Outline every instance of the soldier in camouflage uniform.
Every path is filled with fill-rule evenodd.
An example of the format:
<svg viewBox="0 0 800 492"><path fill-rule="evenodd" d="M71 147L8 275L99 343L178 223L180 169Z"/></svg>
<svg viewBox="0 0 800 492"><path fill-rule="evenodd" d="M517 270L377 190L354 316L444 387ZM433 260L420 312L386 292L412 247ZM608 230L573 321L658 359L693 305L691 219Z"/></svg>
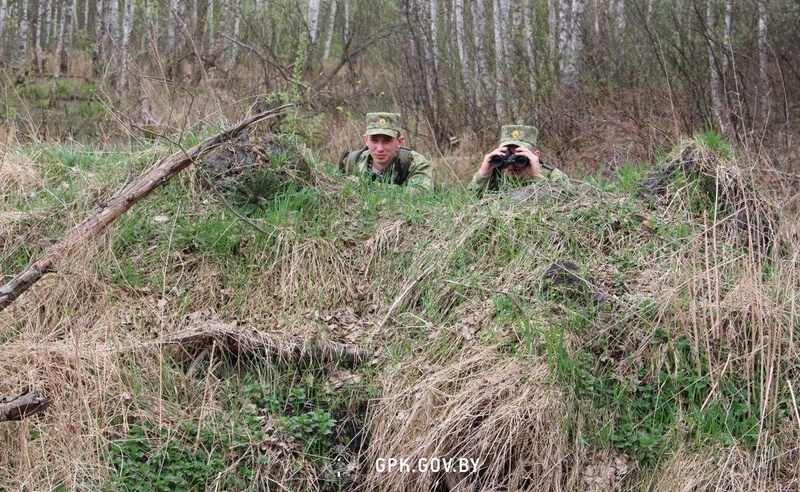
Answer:
<svg viewBox="0 0 800 492"><path fill-rule="evenodd" d="M519 125L508 125L502 127L499 147L485 155L478 170L467 187L481 195L487 190L497 190L503 187L527 184L535 180L543 179L569 186L569 178L559 170L541 162L539 158L540 152L536 146L538 131L535 127Z"/></svg>
<svg viewBox="0 0 800 492"><path fill-rule="evenodd" d="M373 179L430 191L434 189L433 173L430 161L422 155L404 147L404 137L401 132L400 115L396 113L379 112L366 114L366 130L364 134L365 150L351 152L342 156L341 169L348 174L357 174L369 176Z"/></svg>

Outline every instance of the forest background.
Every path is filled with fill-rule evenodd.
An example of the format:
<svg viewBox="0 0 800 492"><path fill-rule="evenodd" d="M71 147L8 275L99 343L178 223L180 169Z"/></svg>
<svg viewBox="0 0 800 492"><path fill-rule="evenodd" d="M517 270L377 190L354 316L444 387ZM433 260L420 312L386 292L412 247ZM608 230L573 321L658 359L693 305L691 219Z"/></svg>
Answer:
<svg viewBox="0 0 800 492"><path fill-rule="evenodd" d="M625 162L644 162L682 135L713 129L728 139L772 155L777 170L788 171L798 166L796 137L799 131L800 47L800 6L793 1L601 0L494 1L422 0L353 2L349 0L274 1L206 0L157 2L149 0L0 0L0 58L5 75L2 120L31 138L114 140L126 131L128 139L180 133L230 121L273 100L305 101L301 111L315 122L301 125L313 138L308 142L333 159L340 151L358 145L364 112L393 109L403 114L411 144L445 163L438 172L445 181L468 179L481 154L492 147L501 124L518 123L537 125L546 155L572 173L612 172Z"/></svg>

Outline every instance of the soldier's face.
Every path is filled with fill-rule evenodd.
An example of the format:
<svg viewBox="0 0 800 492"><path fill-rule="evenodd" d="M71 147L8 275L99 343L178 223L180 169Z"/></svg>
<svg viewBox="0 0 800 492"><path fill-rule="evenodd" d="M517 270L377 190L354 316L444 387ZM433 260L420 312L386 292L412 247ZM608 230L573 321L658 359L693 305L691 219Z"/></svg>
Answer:
<svg viewBox="0 0 800 492"><path fill-rule="evenodd" d="M370 135L364 137L365 143L372 158L374 163L380 166L384 166L390 163L403 143L403 136L401 135L395 138L385 135Z"/></svg>

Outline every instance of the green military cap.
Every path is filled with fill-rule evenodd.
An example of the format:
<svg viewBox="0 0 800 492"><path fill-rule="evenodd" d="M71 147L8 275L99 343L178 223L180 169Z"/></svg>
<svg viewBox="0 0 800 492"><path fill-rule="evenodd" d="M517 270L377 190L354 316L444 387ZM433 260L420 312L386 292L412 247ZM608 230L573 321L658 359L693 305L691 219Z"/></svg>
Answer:
<svg viewBox="0 0 800 492"><path fill-rule="evenodd" d="M520 146L532 149L536 146L538 134L538 130L534 126L514 125L506 125L501 128L500 142L499 147L503 147L509 145Z"/></svg>
<svg viewBox="0 0 800 492"><path fill-rule="evenodd" d="M396 113L378 112L376 113L368 113L366 116L366 130L365 135L376 135L380 134L389 136L395 138L401 133L400 122L400 114Z"/></svg>

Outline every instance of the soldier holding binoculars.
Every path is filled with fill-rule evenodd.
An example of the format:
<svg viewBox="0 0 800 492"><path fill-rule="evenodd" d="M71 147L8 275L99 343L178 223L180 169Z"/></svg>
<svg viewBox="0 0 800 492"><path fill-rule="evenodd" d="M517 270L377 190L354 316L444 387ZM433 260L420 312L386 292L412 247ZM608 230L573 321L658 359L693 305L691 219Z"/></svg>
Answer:
<svg viewBox="0 0 800 492"><path fill-rule="evenodd" d="M539 179L547 179L551 181L558 181L568 185L568 178L563 172L539 160L540 152L536 145L538 131L535 127L520 125L508 125L502 127L500 142L498 147L484 156L482 163L469 184L468 188L481 194L487 190L493 191L512 183L526 184L531 181Z"/></svg>

